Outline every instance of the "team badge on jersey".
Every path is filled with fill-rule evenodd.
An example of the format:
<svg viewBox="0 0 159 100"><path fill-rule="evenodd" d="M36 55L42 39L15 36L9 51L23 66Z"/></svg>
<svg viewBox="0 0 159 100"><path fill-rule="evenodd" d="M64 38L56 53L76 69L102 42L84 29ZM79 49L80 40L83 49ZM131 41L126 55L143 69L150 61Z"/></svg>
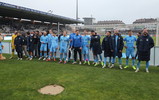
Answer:
<svg viewBox="0 0 159 100"><path fill-rule="evenodd" d="M148 39L145 40L148 41Z"/></svg>

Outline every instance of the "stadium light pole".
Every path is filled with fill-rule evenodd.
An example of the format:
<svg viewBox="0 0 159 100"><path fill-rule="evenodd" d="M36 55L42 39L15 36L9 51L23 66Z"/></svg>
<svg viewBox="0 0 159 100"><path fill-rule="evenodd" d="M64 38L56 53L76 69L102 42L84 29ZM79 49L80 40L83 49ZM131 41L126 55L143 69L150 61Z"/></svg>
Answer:
<svg viewBox="0 0 159 100"><path fill-rule="evenodd" d="M78 20L78 0L76 0L76 20ZM75 24L78 25L78 24L79 23Z"/></svg>

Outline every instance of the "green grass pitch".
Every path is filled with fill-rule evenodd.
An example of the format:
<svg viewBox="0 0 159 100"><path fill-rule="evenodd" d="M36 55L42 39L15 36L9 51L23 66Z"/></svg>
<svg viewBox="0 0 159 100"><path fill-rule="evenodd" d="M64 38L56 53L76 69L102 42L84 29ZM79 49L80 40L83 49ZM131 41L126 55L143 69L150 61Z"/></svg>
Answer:
<svg viewBox="0 0 159 100"><path fill-rule="evenodd" d="M58 58L56 62L50 61L52 62L38 61L36 58L31 61L24 60L22 61L16 61L17 57L15 54L12 60L8 59L11 55L5 54L3 55L8 58L4 61L0 61L0 100L158 100L159 96L159 82L158 78L159 74L159 70L158 67L150 66L149 69L150 73L145 73L145 62L141 62L140 71L136 74L130 65L127 69L120 70L117 62L114 69L107 68L103 69L101 65L94 67L92 64L91 66L85 65L72 65L71 62L66 64L58 64ZM64 91L60 94L54 96L39 94L38 89L47 85L52 85L54 84L60 85L64 87ZM125 67L125 59L122 59L122 66ZM132 64L130 59L129 65Z"/></svg>

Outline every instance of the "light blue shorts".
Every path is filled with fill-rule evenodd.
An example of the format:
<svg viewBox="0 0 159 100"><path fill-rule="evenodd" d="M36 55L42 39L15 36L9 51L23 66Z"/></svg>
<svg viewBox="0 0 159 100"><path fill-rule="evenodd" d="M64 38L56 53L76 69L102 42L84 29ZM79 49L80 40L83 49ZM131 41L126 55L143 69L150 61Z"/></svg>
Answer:
<svg viewBox="0 0 159 100"><path fill-rule="evenodd" d="M41 44L40 51L47 51L47 44Z"/></svg>

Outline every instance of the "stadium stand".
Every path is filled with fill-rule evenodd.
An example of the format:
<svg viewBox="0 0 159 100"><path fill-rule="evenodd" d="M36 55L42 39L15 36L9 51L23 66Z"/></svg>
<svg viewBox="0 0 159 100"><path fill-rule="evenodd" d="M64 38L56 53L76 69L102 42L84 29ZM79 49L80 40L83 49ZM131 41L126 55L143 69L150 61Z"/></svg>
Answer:
<svg viewBox="0 0 159 100"><path fill-rule="evenodd" d="M133 22L133 24L137 24L146 23L153 23L157 22L157 19L151 18L147 18L149 19L143 18L145 19L137 19L137 20Z"/></svg>
<svg viewBox="0 0 159 100"><path fill-rule="evenodd" d="M109 20L107 21L99 21L98 20L97 25L108 25L121 24L125 24L123 21L119 20Z"/></svg>
<svg viewBox="0 0 159 100"><path fill-rule="evenodd" d="M19 6L14 5L2 2L0 2L0 32L5 33L11 33L15 31L16 30L24 32L31 31L39 30L40 31L48 31L50 29L54 30L52 31L57 31L58 29L58 22L59 24L59 32L63 31L61 30L66 30L70 31L71 29L72 28L66 25L70 24L85 23L82 21L78 20L62 16L53 14L46 12L36 10ZM25 21L21 19L31 20L29 21ZM34 22L37 21L39 22Z"/></svg>

